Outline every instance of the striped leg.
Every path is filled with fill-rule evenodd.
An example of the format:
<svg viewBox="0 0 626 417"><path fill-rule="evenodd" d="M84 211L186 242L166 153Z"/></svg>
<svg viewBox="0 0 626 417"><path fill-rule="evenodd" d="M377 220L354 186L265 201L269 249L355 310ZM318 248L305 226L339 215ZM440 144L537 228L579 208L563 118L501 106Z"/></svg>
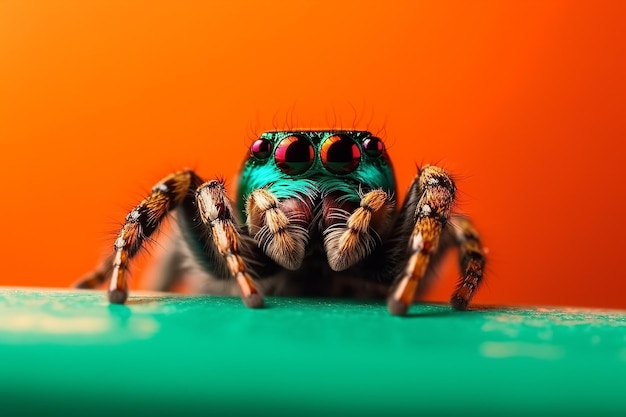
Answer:
<svg viewBox="0 0 626 417"><path fill-rule="evenodd" d="M416 200L415 210L412 216L414 226L409 239L409 257L405 268L392 286L392 290L388 298L388 308L391 314L398 315L404 315L413 301L420 281L425 276L431 256L437 251L439 240L443 229L449 218L455 195L455 186L452 180L444 170L434 166L425 166L420 172L410 190L414 195L408 195L407 199ZM413 207L412 204L404 207Z"/></svg>
<svg viewBox="0 0 626 417"><path fill-rule="evenodd" d="M126 274L130 260L137 254L143 243L156 229L161 222L173 208L189 195L190 189L201 182L200 178L190 170L185 170L169 175L154 186L149 196L138 205L129 213L114 245L114 253L106 258L97 269L79 280L74 286L78 288L95 288L105 283L111 277L109 289L109 298L112 303L124 303L128 294L128 286Z"/></svg>
<svg viewBox="0 0 626 417"><path fill-rule="evenodd" d="M380 238L390 227L395 204L384 190L373 190L363 195L357 208L353 210L346 210L345 206L339 205L337 196L328 196L323 201L325 217L324 245L330 267L336 271L342 271L354 265L369 255L374 249Z"/></svg>
<svg viewBox="0 0 626 417"><path fill-rule="evenodd" d="M478 234L468 218L462 216L456 215L451 218L448 227L452 230L456 243L459 247L459 256L461 275L458 285L451 298L451 305L458 310L466 310L475 291L481 283L486 260L484 248L483 248Z"/></svg>
<svg viewBox="0 0 626 417"><path fill-rule="evenodd" d="M207 250L207 256L216 271L227 271L223 275L229 274L236 279L239 285L244 303L251 307L260 307L263 301L246 270L239 252L239 236L232 219L230 205L224 194L223 184L217 181L212 181L202 185L203 180L191 170L185 170L170 175L153 187L151 194L129 213L114 245L114 253L95 271L77 283L79 288L93 288L104 282L109 273L111 277L108 294L110 302L120 304L126 301L128 294L128 285L126 274L130 262L163 220L172 210L178 207L182 208L181 214L192 227L191 232Z"/></svg>
<svg viewBox="0 0 626 417"><path fill-rule="evenodd" d="M172 174L165 178L154 186L150 195L139 204L127 215L126 220L114 244L114 253L112 262L111 278L108 293L110 303L122 304L126 301L128 294L128 284L126 274L131 259L138 253L146 239L150 237L167 215L186 198L190 197L190 192L201 183L201 179L191 170L184 170Z"/></svg>
<svg viewBox="0 0 626 417"><path fill-rule="evenodd" d="M234 223L233 212L222 182L218 181L209 181L201 186L196 193L196 199L201 221L210 229L210 234L216 249L226 264L228 272L237 282L241 291L242 300L247 307L258 308L263 306L263 298L255 286L250 275L247 271L240 251L241 243L241 238Z"/></svg>

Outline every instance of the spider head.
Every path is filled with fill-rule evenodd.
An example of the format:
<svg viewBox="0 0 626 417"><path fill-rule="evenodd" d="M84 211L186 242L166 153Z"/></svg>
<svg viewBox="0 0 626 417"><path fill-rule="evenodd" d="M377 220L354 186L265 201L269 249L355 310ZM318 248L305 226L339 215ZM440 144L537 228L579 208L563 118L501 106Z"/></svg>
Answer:
<svg viewBox="0 0 626 417"><path fill-rule="evenodd" d="M340 191L358 201L358 189L372 189L381 188L395 193L395 181L392 167L382 140L366 131L346 130L304 130L302 131L274 131L264 133L252 143L249 157L245 162L240 176L238 197L242 202L254 189L267 187L280 198L286 198L298 193L309 195L335 191Z"/></svg>

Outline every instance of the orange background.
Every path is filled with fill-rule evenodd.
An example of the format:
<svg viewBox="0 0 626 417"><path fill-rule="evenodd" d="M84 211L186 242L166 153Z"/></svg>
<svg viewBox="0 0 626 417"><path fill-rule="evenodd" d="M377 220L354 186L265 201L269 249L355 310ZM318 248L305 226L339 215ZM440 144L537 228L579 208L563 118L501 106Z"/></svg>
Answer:
<svg viewBox="0 0 626 417"><path fill-rule="evenodd" d="M460 191L458 210L472 215L490 251L488 278L475 300L480 303L600 306L626 308L625 250L626 96L625 2L602 1L454 2L370 1L258 2L44 1L0 1L0 166L2 182L1 257L3 285L66 286L94 266L112 244L117 226L155 181L172 170L191 165L207 178L224 175L234 187L234 176L255 135L267 129L354 127L378 131L385 139L395 164L401 195L414 175L416 163L438 162L457 176ZM446 301L456 281L456 262L449 258L431 298Z"/></svg>

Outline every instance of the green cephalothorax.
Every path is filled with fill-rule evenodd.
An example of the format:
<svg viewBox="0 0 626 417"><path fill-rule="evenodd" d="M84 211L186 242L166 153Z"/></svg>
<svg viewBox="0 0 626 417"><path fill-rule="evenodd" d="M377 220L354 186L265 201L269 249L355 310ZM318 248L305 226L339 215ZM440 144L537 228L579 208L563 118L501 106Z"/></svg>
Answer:
<svg viewBox="0 0 626 417"><path fill-rule="evenodd" d="M345 199L356 202L360 200L360 193L376 189L381 189L390 194L395 194L396 188L393 169L381 140L366 131L340 130L311 130L307 131L277 131L264 133L252 144L250 156L244 163L239 181L238 194L238 208L245 218L244 208L246 199L255 189L265 188L280 199L302 195L312 198L334 192L339 192Z"/></svg>

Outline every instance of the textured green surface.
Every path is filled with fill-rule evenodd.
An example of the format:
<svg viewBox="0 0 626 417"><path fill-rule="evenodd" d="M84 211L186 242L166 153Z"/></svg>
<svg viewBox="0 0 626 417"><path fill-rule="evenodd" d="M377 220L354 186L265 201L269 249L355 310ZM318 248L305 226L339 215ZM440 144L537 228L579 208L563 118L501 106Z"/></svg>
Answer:
<svg viewBox="0 0 626 417"><path fill-rule="evenodd" d="M542 415L626 415L626 315L622 312L493 309L460 313L441 305L415 305L407 318L389 317L383 304L340 300L269 299L265 310L247 310L237 298L132 295L128 306L109 306L101 292L64 292L0 289L0 414L105 415L133 414L148 415L173 415L177 414L306 416L311 415L498 415L519 416Z"/></svg>

